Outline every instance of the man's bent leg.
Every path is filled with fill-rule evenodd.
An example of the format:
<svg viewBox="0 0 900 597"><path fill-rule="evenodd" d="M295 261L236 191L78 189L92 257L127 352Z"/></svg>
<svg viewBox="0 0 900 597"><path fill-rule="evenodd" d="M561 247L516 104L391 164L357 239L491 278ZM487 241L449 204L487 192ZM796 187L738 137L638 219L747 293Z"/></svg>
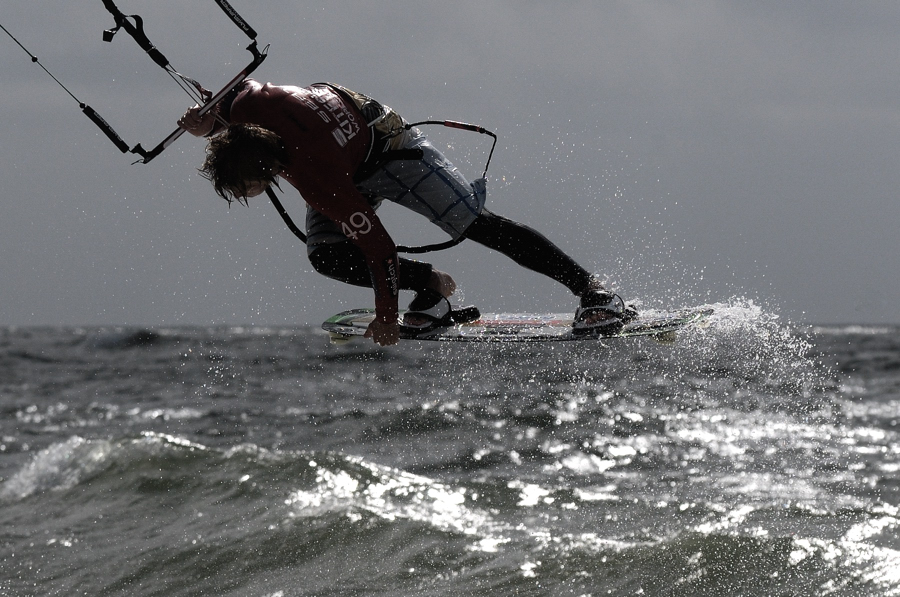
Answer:
<svg viewBox="0 0 900 597"><path fill-rule="evenodd" d="M509 257L525 268L547 276L561 283L578 296L599 286L599 281L541 233L527 226L497 215L484 208L479 216L465 231L466 238L495 250Z"/></svg>
<svg viewBox="0 0 900 597"><path fill-rule="evenodd" d="M333 279L356 286L367 287L373 287L368 265L361 250L348 241L336 243L326 244L316 246L309 255L310 262L317 272ZM404 290L411 290L418 291L428 287L431 281L433 269L431 264L407 259L400 257L400 288Z"/></svg>

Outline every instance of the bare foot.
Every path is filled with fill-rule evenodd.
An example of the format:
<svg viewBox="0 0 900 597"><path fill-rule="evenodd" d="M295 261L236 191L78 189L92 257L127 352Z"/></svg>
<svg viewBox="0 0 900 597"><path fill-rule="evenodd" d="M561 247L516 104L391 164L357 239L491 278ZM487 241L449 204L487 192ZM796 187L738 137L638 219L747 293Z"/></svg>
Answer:
<svg viewBox="0 0 900 597"><path fill-rule="evenodd" d="M427 325L429 323L429 319L422 315L418 315L407 313L403 315L403 324L407 326L418 327Z"/></svg>
<svg viewBox="0 0 900 597"><path fill-rule="evenodd" d="M428 285L428 288L437 292L448 299L456 290L456 284L450 275L439 270L433 269L431 275ZM403 319L404 324L411 326L422 326L427 324L431 321L427 316L405 313Z"/></svg>
<svg viewBox="0 0 900 597"><path fill-rule="evenodd" d="M433 269L431 275L428 286L431 289L439 293L443 296L448 298L456 291L456 284L450 275L439 270Z"/></svg>

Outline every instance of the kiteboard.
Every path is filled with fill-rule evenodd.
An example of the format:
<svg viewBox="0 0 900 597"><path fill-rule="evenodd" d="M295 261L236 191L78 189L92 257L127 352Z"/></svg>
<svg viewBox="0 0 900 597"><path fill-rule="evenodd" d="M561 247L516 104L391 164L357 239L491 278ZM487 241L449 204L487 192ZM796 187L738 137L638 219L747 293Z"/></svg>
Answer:
<svg viewBox="0 0 900 597"><path fill-rule="evenodd" d="M709 307L694 307L674 310L645 310L613 334L574 333L572 329L573 318L572 314L525 314L515 313L485 314L471 322L451 325L424 332L418 332L401 326L401 339L414 340L472 342L537 342L603 340L643 336L649 336L664 342L674 341L677 331L689 327L703 326L714 311ZM364 334L375 315L374 309L355 309L334 315L321 325L329 334L333 343L340 343Z"/></svg>

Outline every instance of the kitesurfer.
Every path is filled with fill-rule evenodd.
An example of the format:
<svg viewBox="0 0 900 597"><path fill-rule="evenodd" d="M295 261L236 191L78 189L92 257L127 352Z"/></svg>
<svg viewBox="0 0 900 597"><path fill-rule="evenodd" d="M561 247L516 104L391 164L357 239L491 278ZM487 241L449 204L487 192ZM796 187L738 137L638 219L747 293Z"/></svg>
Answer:
<svg viewBox="0 0 900 597"><path fill-rule="evenodd" d="M498 215L485 208L485 179L469 182L417 127L410 127L395 111L371 98L338 85L325 83L302 87L263 84L249 78L221 100L214 109L201 116L196 106L186 111L177 124L197 137L209 137L206 159L200 170L223 199L245 203L282 178L296 188L308 205L306 222L309 260L318 272L346 283L374 288L376 317L365 334L381 345L395 344L399 338L398 295L401 288L417 292L401 324L414 330L449 324L453 312L447 299L456 289L454 278L424 262L398 257L395 244L374 211L384 198L423 215L455 239L462 237L503 253L525 268L545 275L565 285L580 300L573 323L576 332L612 333L636 313L619 296L605 289L599 280L538 231Z"/></svg>

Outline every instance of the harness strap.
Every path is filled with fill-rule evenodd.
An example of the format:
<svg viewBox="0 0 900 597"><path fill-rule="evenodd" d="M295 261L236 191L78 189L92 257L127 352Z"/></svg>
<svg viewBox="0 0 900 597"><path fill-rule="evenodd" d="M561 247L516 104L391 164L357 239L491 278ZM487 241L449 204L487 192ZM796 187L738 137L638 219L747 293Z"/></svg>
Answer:
<svg viewBox="0 0 900 597"><path fill-rule="evenodd" d="M307 237L296 225L281 203L271 186L272 185L266 186L266 193L284 222L291 232L301 240L305 245L307 241Z"/></svg>
<svg viewBox="0 0 900 597"><path fill-rule="evenodd" d="M424 151L420 148L405 148L401 149L393 149L385 150L380 153L380 161L409 160L420 160L424 158Z"/></svg>
<svg viewBox="0 0 900 597"><path fill-rule="evenodd" d="M307 244L307 237L294 222L278 198L271 185L266 188L266 194L289 230L303 243ZM416 247L412 247L400 245L396 247L397 253L416 254L420 254L449 248L458 244L465 239L465 234L457 239L436 244Z"/></svg>

